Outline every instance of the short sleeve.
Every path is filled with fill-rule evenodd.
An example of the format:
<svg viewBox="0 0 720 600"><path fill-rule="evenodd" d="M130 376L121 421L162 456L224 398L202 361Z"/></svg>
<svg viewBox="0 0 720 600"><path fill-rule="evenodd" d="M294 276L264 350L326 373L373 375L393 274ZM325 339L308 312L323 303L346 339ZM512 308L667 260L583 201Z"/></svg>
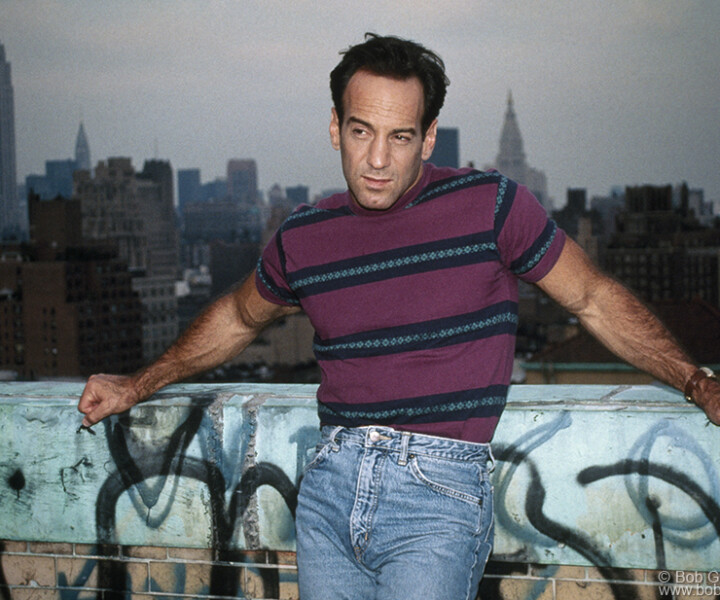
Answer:
<svg viewBox="0 0 720 600"><path fill-rule="evenodd" d="M547 214L544 208L525 186L515 184L507 185L504 199L499 197L496 212L496 234L501 260L510 271L520 278L528 282L537 282L549 272L558 260L566 239L566 234Z"/></svg>
<svg viewBox="0 0 720 600"><path fill-rule="evenodd" d="M285 275L285 259L282 244L282 226L274 235L263 251L258 262L255 275L256 287L263 298L273 303L288 306L300 306L300 301L287 283Z"/></svg>

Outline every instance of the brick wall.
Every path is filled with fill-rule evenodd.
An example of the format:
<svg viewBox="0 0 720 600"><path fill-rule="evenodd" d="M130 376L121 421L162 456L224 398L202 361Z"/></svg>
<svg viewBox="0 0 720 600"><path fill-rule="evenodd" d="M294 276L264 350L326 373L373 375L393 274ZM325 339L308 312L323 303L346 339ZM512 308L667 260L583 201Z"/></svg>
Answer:
<svg viewBox="0 0 720 600"><path fill-rule="evenodd" d="M209 549L117 546L100 548L95 545L5 541L0 556L4 581L0 588L0 598L24 599L95 598L131 597L136 598L244 598L285 599L297 598L296 570L293 552L237 551L221 560ZM122 581L122 586L117 586L118 578Z"/></svg>
<svg viewBox="0 0 720 600"><path fill-rule="evenodd" d="M95 545L6 541L1 543L0 559L4 581L0 585L0 597L15 600L33 600L81 598L208 598L261 598L267 600L292 600L298 598L295 559L293 552L238 551L220 562L209 549L146 547L123 547L103 548L102 556ZM622 569L518 563L490 561L482 584L479 598L499 600L601 600L678 598L684 600L707 600L720 598L720 574L716 572L683 571L673 572L639 569ZM112 585L112 577L124 577L123 593Z"/></svg>

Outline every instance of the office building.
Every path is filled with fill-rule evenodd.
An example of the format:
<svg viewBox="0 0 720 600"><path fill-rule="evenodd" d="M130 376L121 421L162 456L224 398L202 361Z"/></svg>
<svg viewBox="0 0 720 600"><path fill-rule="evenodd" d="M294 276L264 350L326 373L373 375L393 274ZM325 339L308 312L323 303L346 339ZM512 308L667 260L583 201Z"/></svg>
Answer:
<svg viewBox="0 0 720 600"><path fill-rule="evenodd" d="M15 129L14 114L14 96L11 75L11 65L6 59L4 46L0 43L0 237L19 237L27 228L27 215L22 215L19 207L17 186Z"/></svg>
<svg viewBox="0 0 720 600"><path fill-rule="evenodd" d="M139 296L143 307L143 344L145 361L155 359L178 335L177 304L174 292L174 284L179 268L178 234L173 203L173 176L170 164L165 161L146 161L142 172L136 173L129 158L111 158L97 164L93 176L87 171L75 171L75 197L81 201L83 234L86 239L108 242L118 249L119 255L127 264L133 276L132 285Z"/></svg>
<svg viewBox="0 0 720 600"><path fill-rule="evenodd" d="M255 160L251 159L230 159L227 164L227 192L231 200L242 203L255 204L258 196L257 171L257 166Z"/></svg>
<svg viewBox="0 0 720 600"><path fill-rule="evenodd" d="M298 185L297 186L287 187L285 190L286 197L290 204L294 207L309 203L309 190L308 186Z"/></svg>
<svg viewBox="0 0 720 600"><path fill-rule="evenodd" d="M90 171L90 153L88 140L81 122L75 144L75 159L49 160L45 162L45 175L35 174L28 175L25 180L25 187L28 193L37 194L42 200L50 200L60 196L67 199L71 199L73 192L73 175L76 170L82 169Z"/></svg>
<svg viewBox="0 0 720 600"><path fill-rule="evenodd" d="M178 189L178 211L181 215L185 205L193 203L200 202L202 198L201 193L201 186L200 169L193 168L191 169L179 169L177 173Z"/></svg>
<svg viewBox="0 0 720 600"><path fill-rule="evenodd" d="M49 160L45 162L45 175L36 174L28 175L25 180L25 186L29 193L37 194L42 200L51 200L59 196L69 200L72 196L73 190L73 174L76 169L76 161L72 159L67 159L63 160Z"/></svg>
<svg viewBox="0 0 720 600"><path fill-rule="evenodd" d="M448 128L438 127L436 142L432 155L429 161L439 167L449 167L458 168L460 165L459 148L459 130L456 128Z"/></svg>
<svg viewBox="0 0 720 600"><path fill-rule="evenodd" d="M148 240L148 261L146 275L150 277L165 277L173 279L177 278L179 267L179 234L174 206L173 173L169 161L149 160L144 163L143 170L136 175L137 187L145 232Z"/></svg>
<svg viewBox="0 0 720 600"><path fill-rule="evenodd" d="M685 184L673 190L672 186L654 186L648 185L625 188L625 210L617 217L617 229L603 252L603 268L630 287L647 302L692 300L701 299L720 309L720 228L702 226L693 210L688 209L689 191ZM680 198L679 203L675 204L673 198Z"/></svg>
<svg viewBox="0 0 720 600"><path fill-rule="evenodd" d="M61 199L46 201L33 194L29 199L31 243L19 249L0 247L0 370L9 371L24 379L55 377L85 377L97 372L130 373L142 366L141 305L131 286L131 279L125 263L119 259L115 250L103 244L85 243L82 234L80 201Z"/></svg>

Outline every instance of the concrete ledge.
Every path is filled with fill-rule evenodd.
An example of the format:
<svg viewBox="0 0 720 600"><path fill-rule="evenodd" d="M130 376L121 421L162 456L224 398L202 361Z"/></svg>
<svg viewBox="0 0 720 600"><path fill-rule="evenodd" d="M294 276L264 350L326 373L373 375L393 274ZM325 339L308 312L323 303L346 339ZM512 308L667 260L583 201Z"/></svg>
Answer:
<svg viewBox="0 0 720 600"><path fill-rule="evenodd" d="M293 518L298 482L319 438L313 386L281 385L174 385L124 416L112 418L88 432L77 432L81 419L75 408L83 385L65 383L1 383L0 398L0 539L87 544L198 548L212 548L217 552L246 549L294 550ZM720 564L720 431L676 392L653 386L514 386L494 442L497 531L494 559L520 562L622 568L716 570Z"/></svg>

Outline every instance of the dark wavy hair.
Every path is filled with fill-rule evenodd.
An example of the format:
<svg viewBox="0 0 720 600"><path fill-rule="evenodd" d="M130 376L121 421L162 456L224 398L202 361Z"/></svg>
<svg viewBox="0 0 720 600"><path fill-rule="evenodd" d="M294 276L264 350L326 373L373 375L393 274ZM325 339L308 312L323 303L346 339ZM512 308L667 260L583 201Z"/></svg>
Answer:
<svg viewBox="0 0 720 600"><path fill-rule="evenodd" d="M421 124L423 137L431 124L437 117L443 105L449 80L446 76L444 62L437 54L415 42L391 36L382 36L372 33L366 33L364 42L351 47L341 53L342 59L330 74L330 85L333 103L340 123L343 123L343 98L344 92L352 76L359 70L366 70L378 75L405 80L416 76L423 86L424 96L423 116Z"/></svg>

